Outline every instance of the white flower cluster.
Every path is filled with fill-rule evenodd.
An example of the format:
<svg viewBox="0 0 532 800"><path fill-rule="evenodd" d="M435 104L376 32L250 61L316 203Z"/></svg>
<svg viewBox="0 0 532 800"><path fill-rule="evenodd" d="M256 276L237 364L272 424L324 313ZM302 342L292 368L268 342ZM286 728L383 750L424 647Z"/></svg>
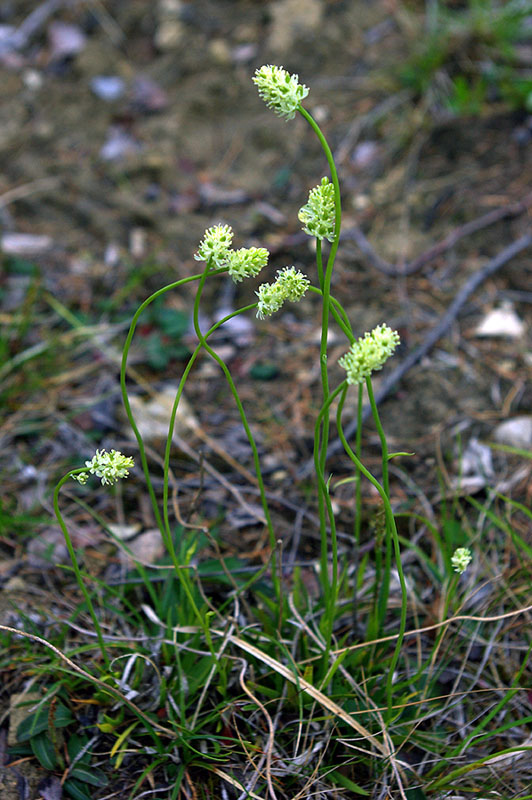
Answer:
<svg viewBox="0 0 532 800"><path fill-rule="evenodd" d="M455 550L454 554L451 558L451 563L453 568L457 573L462 574L467 568L472 559L471 551L467 548L462 547Z"/></svg>
<svg viewBox="0 0 532 800"><path fill-rule="evenodd" d="M282 118L289 120L293 118L303 98L307 96L309 91L308 87L299 83L297 74L290 74L282 67L271 65L266 65L256 70L255 75L252 80L257 85L260 96L275 113Z"/></svg>
<svg viewBox="0 0 532 800"><path fill-rule="evenodd" d="M194 256L195 260L208 262L214 268L228 268L229 274L235 283L240 282L245 278L256 276L267 263L269 254L265 248L241 248L237 250L230 249L233 237L233 232L231 227L227 225L217 225L206 230L197 252Z"/></svg>
<svg viewBox="0 0 532 800"><path fill-rule="evenodd" d="M386 361L393 353L400 341L399 335L385 324L381 324L352 344L349 350L339 361L339 365L345 369L347 374L347 383L352 384L361 384L373 371L380 370Z"/></svg>
<svg viewBox="0 0 532 800"><path fill-rule="evenodd" d="M301 208L299 212L298 217L304 226L303 230L308 234L321 240L326 239L331 242L334 240L335 224L335 210L334 185L330 183L327 177L323 177L320 185L312 189L309 194L308 203Z"/></svg>
<svg viewBox="0 0 532 800"><path fill-rule="evenodd" d="M101 479L102 485L113 485L117 481L128 477L130 468L133 468L134 464L133 458L124 456L120 451L112 450L108 453L104 450L97 450L93 458L85 463L89 473L94 474ZM88 477L87 471L71 476L82 485L86 484Z"/></svg>
<svg viewBox="0 0 532 800"><path fill-rule="evenodd" d="M260 320L271 315L280 309L285 301L297 302L303 297L311 283L305 275L292 266L278 271L276 281L271 284L266 283L261 285L256 293L259 299L257 309L257 316Z"/></svg>

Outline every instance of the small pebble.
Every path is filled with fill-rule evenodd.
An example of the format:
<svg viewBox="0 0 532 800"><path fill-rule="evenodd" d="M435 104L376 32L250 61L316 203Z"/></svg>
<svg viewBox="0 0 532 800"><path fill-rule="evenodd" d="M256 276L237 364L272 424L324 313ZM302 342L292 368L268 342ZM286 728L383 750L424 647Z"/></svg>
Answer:
<svg viewBox="0 0 532 800"><path fill-rule="evenodd" d="M118 99L123 95L125 88L125 82L120 76L110 76L100 75L92 78L90 82L90 87L93 93L98 97L109 103Z"/></svg>

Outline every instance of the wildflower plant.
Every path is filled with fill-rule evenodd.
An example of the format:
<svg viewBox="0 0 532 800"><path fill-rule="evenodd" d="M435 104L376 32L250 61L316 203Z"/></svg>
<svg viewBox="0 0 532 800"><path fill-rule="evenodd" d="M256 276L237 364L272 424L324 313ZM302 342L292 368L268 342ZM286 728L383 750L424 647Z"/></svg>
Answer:
<svg viewBox="0 0 532 800"><path fill-rule="evenodd" d="M373 390L372 375L384 367L399 345L399 334L384 322L357 339L345 310L331 293L331 281L340 238L341 220L340 186L332 153L321 129L302 103L310 91L282 67L268 65L256 70L253 80L263 101L280 117L290 121L298 112L306 121L321 143L331 176L322 178L298 213L305 232L316 240L316 281L292 265L277 270L275 280L262 282L255 291L244 283L255 279L268 264L269 253L264 247L233 247L234 231L222 222L206 229L193 258L204 265L201 272L163 286L144 301L135 312L123 348L120 378L124 407L137 442L139 457L156 523L161 533L182 598L179 613L186 607L192 613L182 630L202 637L201 651L211 658L208 683L217 679L222 686L227 680L223 651L230 640L261 659L268 657L244 638L227 637L219 644L220 626L213 628L213 610L190 565L193 548L177 543L170 520L169 474L175 421L183 390L197 359L204 353L216 362L226 379L251 448L255 473L269 544L269 560L263 571L269 569L271 595L263 601L275 619L269 641L279 638L285 618L284 590L278 563L278 535L272 521L258 448L230 368L210 345L210 337L231 318L254 311L260 321L282 311L287 303L298 303L309 291L321 299L321 331L318 358L322 393L314 427L315 496L319 515L320 569L319 628L311 636L320 643L322 655L316 669L317 690L297 674L293 683L319 701L341 662L334 653L341 570L344 565L339 564L335 512L331 498L331 483L327 468L332 411L336 408L336 429L354 471L356 513L353 536L356 549L359 544L362 516L360 484L365 477L381 497L384 545L376 550L375 590L367 622L367 638L384 636L393 560L399 580L401 596L399 625L394 629L392 652L386 668L383 716L377 717L377 729L394 718L394 686L406 628L407 590L401 559L401 544L390 499L388 464L396 454L389 453ZM160 297L193 282L197 285L192 316L198 342L181 376L171 412L163 462L162 498L158 497L150 471L146 450L129 402L127 387L128 356L139 319L148 306ZM68 530L59 509L59 490L72 478L84 487L92 473L108 487L127 477L134 464L133 459L115 450L98 449L84 467L73 469L59 481L54 494L54 508L65 537L74 569L94 624L105 665L109 668L110 661L99 618L86 586ZM248 304L228 314L205 332L200 328L200 306L206 281L230 278L250 295ZM379 479L363 464L361 444L363 388L365 388L381 444L381 474ZM350 387L355 387L358 427L355 443L348 441L343 431L343 413ZM346 337L346 350L336 364L329 364L328 333L333 320ZM461 574L467 567L472 554L462 547L449 559L453 569ZM189 729L198 739L197 722L205 697L203 692ZM145 587L155 606L158 602L156 590L147 577ZM360 723L352 723L357 731L375 739ZM244 590L235 585L234 598L236 603ZM186 715L182 709L179 726L185 726ZM333 388L332 381L340 372L340 382ZM385 748L375 745L388 757L388 739ZM324 259L323 244L329 249ZM331 700L323 703L330 710ZM278 672L286 677L288 670Z"/></svg>

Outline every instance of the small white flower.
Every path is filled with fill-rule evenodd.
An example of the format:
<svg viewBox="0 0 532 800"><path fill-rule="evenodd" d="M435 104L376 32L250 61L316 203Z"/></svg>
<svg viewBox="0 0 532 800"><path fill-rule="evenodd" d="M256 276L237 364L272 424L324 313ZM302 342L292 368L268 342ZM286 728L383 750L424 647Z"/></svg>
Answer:
<svg viewBox="0 0 532 800"><path fill-rule="evenodd" d="M339 365L345 369L347 374L347 381L350 385L362 383L373 371L380 370L386 361L393 353L400 341L399 335L385 324L381 324L352 344L348 352L338 361Z"/></svg>
<svg viewBox="0 0 532 800"><path fill-rule="evenodd" d="M120 451L112 450L108 453L104 450L97 450L95 454L91 460L84 463L90 473L95 475L100 478L102 485L113 485L117 480L127 478L129 474L129 469L134 466L134 462L133 458L124 456ZM81 475L86 475L86 473L81 473Z"/></svg>
<svg viewBox="0 0 532 800"><path fill-rule="evenodd" d="M454 554L451 558L451 563L453 568L457 573L462 574L467 568L472 559L471 551L467 548L462 547L455 550Z"/></svg>
<svg viewBox="0 0 532 800"><path fill-rule="evenodd" d="M227 258L227 253L231 245L233 236L232 228L228 225L216 225L206 230L203 239L198 247L198 251L194 256L194 260L210 262L214 268L221 268L225 266Z"/></svg>
<svg viewBox="0 0 532 800"><path fill-rule="evenodd" d="M257 85L260 96L275 113L282 118L289 120L293 118L303 98L307 96L309 91L308 87L299 83L297 74L292 75L281 67L273 65L266 65L256 70L255 75L252 80Z"/></svg>
<svg viewBox="0 0 532 800"><path fill-rule="evenodd" d="M82 472L71 476L71 477L82 485L84 485L87 483L89 476L87 472Z"/></svg>

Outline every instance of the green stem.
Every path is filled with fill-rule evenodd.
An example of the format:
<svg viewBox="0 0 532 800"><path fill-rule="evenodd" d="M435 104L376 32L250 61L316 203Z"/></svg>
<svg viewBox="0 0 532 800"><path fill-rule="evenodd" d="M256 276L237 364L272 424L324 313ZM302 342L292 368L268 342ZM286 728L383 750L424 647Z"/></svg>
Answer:
<svg viewBox="0 0 532 800"><path fill-rule="evenodd" d="M360 544L362 508L361 483L361 472L357 465L355 472L355 506L356 510L355 525L354 530L357 549ZM357 418L357 426L355 443L356 453L359 460L361 459L362 426L363 424L363 384L361 383L358 387Z"/></svg>
<svg viewBox="0 0 532 800"><path fill-rule="evenodd" d="M323 401L321 419L321 429L315 428L315 445L321 439L317 469L320 474L318 478L318 496L320 527L320 533L322 544L326 537L326 518L325 507L329 504L324 478L328 446L330 422L329 411L329 389L327 359L327 345L331 302L330 295L331 278L340 237L341 217L341 205L340 190L337 172L332 153L327 141L319 126L306 109L300 105L297 109L309 124L317 136L327 159L334 188L335 208L335 232L324 275L321 260L321 241L317 249L318 271L319 280L323 298L320 346L320 365ZM328 593L328 581L326 575L321 575L324 591ZM325 557L322 551L322 562Z"/></svg>
<svg viewBox="0 0 532 800"><path fill-rule="evenodd" d="M267 525L272 558L272 581L277 600L280 601L281 594L279 578L277 571L276 546L276 540L268 504L264 482L261 469L259 453L241 400L229 369L223 360L208 344L199 324L199 304L203 286L208 274L212 274L209 268L209 262L207 262L204 273L201 278L194 304L194 314L193 318L194 328L200 344L220 367L227 381L236 405L252 451L255 472L260 492L261 502Z"/></svg>
<svg viewBox="0 0 532 800"><path fill-rule="evenodd" d="M177 412L184 388L190 372L198 356L203 348L203 344L201 341L196 347L189 360L181 377L171 412L169 422L169 429L166 443L163 468L163 508L167 508L168 504L169 488L169 475L171 450ZM207 332L204 337L205 341L220 327L232 318L238 315L257 308L257 303L253 303L229 314L214 324Z"/></svg>
<svg viewBox="0 0 532 800"><path fill-rule="evenodd" d="M390 527L387 522L385 530L385 540L384 571L380 586L378 605L379 635L383 632L389 595L389 589L391 570L392 548L392 535ZM388 452L386 437L380 419L374 395L371 378L369 375L366 379L366 386L371 409L379 437L381 446L382 474L382 483L384 491L389 499L390 496L389 487Z"/></svg>
<svg viewBox="0 0 532 800"><path fill-rule="evenodd" d="M323 292L324 282L323 268L322 249L322 244L320 239L316 239L316 254L317 270L319 285L322 292Z"/></svg>
<svg viewBox="0 0 532 800"><path fill-rule="evenodd" d="M364 476L368 479L377 490L382 499L385 509L387 529L390 528L393 540L397 567L401 589L401 608L399 632L394 651L388 671L386 684L387 712L387 721L391 720L392 712L393 680L395 670L398 662L406 628L407 612L407 589L401 562L401 556L400 547L394 515L389 498L383 487L364 465L351 448L346 439L343 429L341 418L347 392L347 384L344 384L343 392L337 410L337 425L338 433L346 453Z"/></svg>
<svg viewBox="0 0 532 800"><path fill-rule="evenodd" d="M133 317L124 345L121 364L120 381L123 403L129 422L137 441L143 470L155 518L160 531L164 535L164 528L149 471L143 440L133 416L127 392L126 379L127 360L131 344L140 315L154 300L171 290L193 281L200 280L202 272L174 282L158 290L146 299L139 307ZM225 268L215 272L219 273L226 272Z"/></svg>
<svg viewBox="0 0 532 800"><path fill-rule="evenodd" d="M355 468L355 517L354 526L355 558L356 568L353 592L353 626L355 630L358 622L358 586L359 554L361 534L362 508L361 477L361 472L357 465ZM363 385L359 384L358 390L357 413L357 425L355 445L355 453L360 461L361 455L362 419L363 397Z"/></svg>
<svg viewBox="0 0 532 800"><path fill-rule="evenodd" d="M190 282L202 279L204 272L174 282L158 290L145 300L137 310L132 320L123 352L120 377L122 394L125 410L138 443L142 465L155 517L166 547L169 553L178 578L194 613L203 629L207 639L209 635L208 622L201 613L194 598L187 572L182 569L175 551L175 547L168 520L167 502L164 503L163 511L164 521L161 517L150 476L143 440L134 419L128 397L126 385L126 370L129 351L138 320L142 312L155 300L167 292ZM226 273L226 268L211 271L214 274ZM165 479L167 487L168 475L168 467L165 462ZM170 431L173 433L175 414Z"/></svg>
<svg viewBox="0 0 532 800"><path fill-rule="evenodd" d="M324 591L324 597L325 612L324 616L325 626L324 634L325 646L323 663L326 670L328 668L330 647L331 648L335 608L337 603L338 595L338 557L336 527L333 509L330 499L328 487L324 477L320 462L320 432L324 418L329 412L331 404L347 385L345 380L328 398L321 408L315 423L314 450L314 461L318 484L323 502L323 514L327 510L329 520L331 541L330 543L332 575L329 580L329 563L328 558L329 550L326 523L326 519L323 520L321 539L320 575Z"/></svg>
<svg viewBox="0 0 532 800"><path fill-rule="evenodd" d="M89 593L85 585L70 535L59 508L59 494L60 490L65 483L75 475L86 472L85 468L80 468L69 471L55 486L53 498L53 505L55 514L63 534L68 552L71 559L74 572L80 589L85 599L96 633L99 645L105 665L107 671L110 667L110 662L107 653L99 620L97 616Z"/></svg>

